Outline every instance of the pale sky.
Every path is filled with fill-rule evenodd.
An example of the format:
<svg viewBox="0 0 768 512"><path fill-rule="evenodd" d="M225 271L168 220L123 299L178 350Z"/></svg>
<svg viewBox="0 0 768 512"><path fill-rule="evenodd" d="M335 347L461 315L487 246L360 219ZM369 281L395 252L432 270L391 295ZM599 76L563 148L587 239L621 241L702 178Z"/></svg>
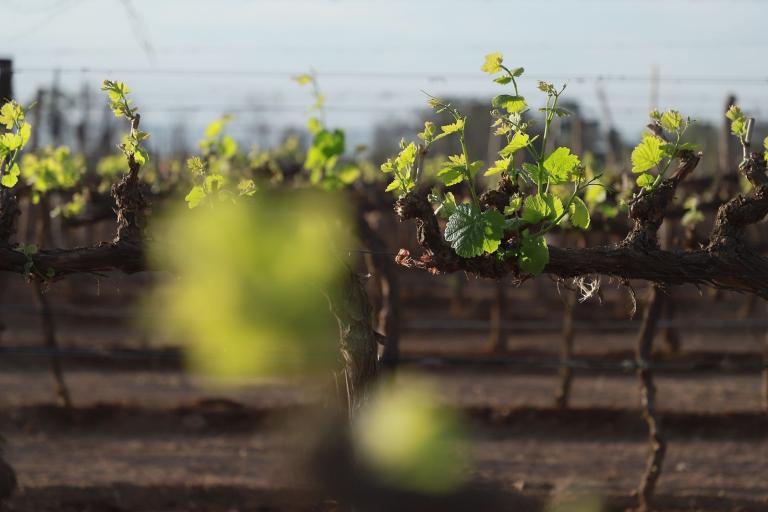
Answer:
<svg viewBox="0 0 768 512"><path fill-rule="evenodd" d="M30 100L37 85L51 83L54 69L62 69L62 86L76 92L87 82L95 91L106 76L129 83L146 124L162 135L172 123L181 121L195 138L207 121L226 111L238 115L233 129L241 134L258 122L281 126L302 124L309 93L290 81L290 76L315 68L328 101L328 124L347 129L354 139L365 139L375 121L411 118L413 108L425 105L423 90L435 95L451 94L484 98L506 91L478 70L486 53L501 50L510 66L525 66L527 77L521 91L537 104L536 78L569 82L568 97L583 103L587 116L601 117L596 91L598 84L605 90L615 122L627 137L637 136L643 128L650 105L651 71L655 65L659 72L659 108L674 107L696 119L719 120L726 94L733 91L748 111L768 123L768 40L764 37L768 6L762 0L642 0L519 1L471 0L21 0L0 0L6 29L0 35L0 55L13 57L18 71L15 82L18 98ZM130 17L126 4L139 15Z"/></svg>

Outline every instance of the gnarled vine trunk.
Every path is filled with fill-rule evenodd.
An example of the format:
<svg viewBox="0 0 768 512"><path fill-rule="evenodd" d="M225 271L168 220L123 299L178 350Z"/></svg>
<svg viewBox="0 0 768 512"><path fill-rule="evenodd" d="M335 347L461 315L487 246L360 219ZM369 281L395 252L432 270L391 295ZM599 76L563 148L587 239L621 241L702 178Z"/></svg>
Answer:
<svg viewBox="0 0 768 512"><path fill-rule="evenodd" d="M640 393L643 416L648 427L649 445L649 452L644 473L638 489L638 497L639 507L642 512L650 510L652 498L656 483L661 473L667 445L661 429L656 407L656 389L651 368L652 359L653 343L659 320L664 308L665 299L658 287L654 285L651 289L649 302L645 310L642 325L637 342L636 351L637 374L640 381Z"/></svg>
<svg viewBox="0 0 768 512"><path fill-rule="evenodd" d="M345 273L342 285L338 291L329 297L331 311L337 320L340 335L339 346L339 368L335 376L336 387L340 402L350 418L364 404L369 391L376 377L378 369L378 347L379 337L372 325L372 308L363 284L357 274L350 270Z"/></svg>
<svg viewBox="0 0 768 512"><path fill-rule="evenodd" d="M555 396L555 405L559 408L563 409L569 406L572 382L573 380L573 370L568 364L573 356L575 335L574 326L574 308L576 304L576 298L574 293L567 293L564 302L560 360L563 365L559 369L558 373L560 378L558 389Z"/></svg>

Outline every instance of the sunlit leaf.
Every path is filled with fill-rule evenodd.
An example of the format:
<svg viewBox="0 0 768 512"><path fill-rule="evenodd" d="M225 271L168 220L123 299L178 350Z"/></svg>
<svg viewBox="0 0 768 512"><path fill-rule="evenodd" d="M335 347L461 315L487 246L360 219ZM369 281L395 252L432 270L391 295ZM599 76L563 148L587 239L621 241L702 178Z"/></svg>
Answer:
<svg viewBox="0 0 768 512"><path fill-rule="evenodd" d="M530 138L528 134L517 131L510 141L499 153L502 157L508 157L512 155L519 150L525 148L529 144Z"/></svg>
<svg viewBox="0 0 768 512"><path fill-rule="evenodd" d="M646 135L638 146L635 147L631 154L632 172L637 173L641 173L654 167L660 163L664 155L662 148L663 140L655 135Z"/></svg>
<svg viewBox="0 0 768 512"><path fill-rule="evenodd" d="M572 181L574 177L574 172L580 163L578 156L571 154L570 149L566 147L559 147L552 152L544 161L543 165L549 174L553 183L562 183Z"/></svg>
<svg viewBox="0 0 768 512"><path fill-rule="evenodd" d="M577 196L574 196L569 208L569 215L570 223L575 227L583 229L588 229L590 224L590 212L583 200Z"/></svg>
<svg viewBox="0 0 768 512"><path fill-rule="evenodd" d="M502 53L498 52L494 52L486 55L483 65L481 66L481 70L487 73L492 74L496 73L502 70L501 65L503 61L503 57Z"/></svg>

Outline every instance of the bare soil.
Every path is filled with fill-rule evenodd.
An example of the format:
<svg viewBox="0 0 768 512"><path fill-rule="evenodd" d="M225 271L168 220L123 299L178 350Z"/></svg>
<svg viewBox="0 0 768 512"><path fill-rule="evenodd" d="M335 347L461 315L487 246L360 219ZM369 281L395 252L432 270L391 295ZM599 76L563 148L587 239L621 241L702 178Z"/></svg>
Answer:
<svg viewBox="0 0 768 512"><path fill-rule="evenodd" d="M299 463L306 445L291 431L319 399L318 389L284 381L252 382L237 388L217 387L175 371L100 371L72 368L66 374L78 409L69 414L51 403L50 377L40 368L0 372L0 428L7 440L7 456L19 474L21 489L11 503L12 510L167 511L196 510L328 510ZM421 374L433 382L443 402L466 412L472 438L473 467L468 477L476 482L500 485L507 492L527 498L525 509L536 510L552 496L587 493L603 497L612 509L620 510L632 504L630 495L642 472L647 448L644 427L638 411L636 383L633 375L577 375L571 411L551 408L556 376L520 374L500 370L421 368ZM661 408L670 443L666 467L658 489L662 510L768 510L768 416L760 412L760 374L719 376L688 374L659 377Z"/></svg>

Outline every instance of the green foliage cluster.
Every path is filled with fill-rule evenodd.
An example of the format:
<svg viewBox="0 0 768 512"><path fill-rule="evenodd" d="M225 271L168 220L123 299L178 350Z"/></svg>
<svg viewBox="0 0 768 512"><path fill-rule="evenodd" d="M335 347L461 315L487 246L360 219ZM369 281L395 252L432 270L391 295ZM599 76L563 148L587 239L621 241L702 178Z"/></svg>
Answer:
<svg viewBox="0 0 768 512"><path fill-rule="evenodd" d="M311 144L308 149L304 166L309 173L309 180L312 185L318 185L325 190L337 190L349 185L356 181L362 175L359 167L353 163L341 161L346 149L344 131L339 129L329 129L324 122L324 113L325 97L320 93L317 80L314 74L303 74L294 78L298 84L311 86L314 102L309 111L315 113L308 120L307 127L312 136Z"/></svg>
<svg viewBox="0 0 768 512"><path fill-rule="evenodd" d="M532 134L530 128L534 122L526 115L530 112L527 99L519 93L518 80L524 75L524 68L507 68L500 52L487 55L481 70L494 76L493 82L505 86L511 84L514 94L501 94L493 97L491 114L496 135L503 137L505 141L496 161L488 167L481 161L473 160L468 153L465 136L468 119L452 105L430 96L429 104L439 114L447 114L450 122L437 128L433 123L427 122L418 137L422 142L401 143L401 152L383 164L380 170L394 177L386 189L402 196L415 188L423 173L423 162L431 144L445 137L457 137L461 150L460 154L450 156L437 173L437 179L447 188L464 185L470 194L466 202L458 203L453 190L434 189L429 198L436 204L436 213L446 219L445 238L461 257L470 258L486 254L494 254L501 260L516 258L520 268L527 273L539 274L550 259L544 235L567 222L574 228L587 229L590 224L590 213L583 197L590 187L598 183L599 176L588 176L582 160L567 147L549 148L552 120L571 114L558 104L566 86L557 88L551 83L539 82L537 88L546 98L545 106L537 110L542 114L543 132L541 136ZM485 208L481 205L475 177L485 168L484 176L499 175L510 182L515 190L508 203L501 211L493 207Z"/></svg>
<svg viewBox="0 0 768 512"><path fill-rule="evenodd" d="M335 323L328 311L328 303L322 292L333 292L340 274L340 260L334 248L348 246L349 229L333 221L346 217L339 201L327 194L274 191L235 201L210 202L211 208L182 209L153 224L152 257L179 276L156 291L152 301L153 307L161 306L168 312L156 326L159 332L183 339L187 347L186 357L193 369L204 374L224 378L332 371L338 355Z"/></svg>
<svg viewBox="0 0 768 512"><path fill-rule="evenodd" d="M192 173L194 185L185 198L189 208L195 208L204 202L234 200L237 196L246 195L253 195L257 189L256 184L253 179L239 179L236 190L230 190L226 186L235 173L235 169L241 168L245 158L239 151L239 147L236 141L225 132L225 127L234 119L230 114L215 120L206 128L204 137L199 144L203 156L190 157L186 163L187 170Z"/></svg>
<svg viewBox="0 0 768 512"><path fill-rule="evenodd" d="M3 128L3 133L0 134L0 185L11 189L18 183L21 172L17 160L19 153L26 145L31 135L31 125L25 121L25 109L14 101L8 101L0 109L0 124Z"/></svg>
<svg viewBox="0 0 768 512"><path fill-rule="evenodd" d="M107 92L110 102L110 107L117 118L125 118L131 121L131 129L129 133L125 135L119 147L128 160L132 159L140 166L145 164L149 158L148 154L142 143L149 138L149 134L138 129L139 114L137 108L133 105L133 101L128 96L131 90L122 82L118 81L104 80L102 86L102 90Z"/></svg>
<svg viewBox="0 0 768 512"><path fill-rule="evenodd" d="M48 146L35 153L26 153L21 160L21 175L31 188L33 202L37 203L40 196L54 190L67 190L75 188L79 183L85 172L85 163L82 155L73 155L67 146L52 147Z"/></svg>
<svg viewBox="0 0 768 512"><path fill-rule="evenodd" d="M737 105L731 105L724 116L731 122L731 133L738 138L746 153L751 141L747 138L752 134L749 134L749 120L744 112ZM764 159L768 160L768 136L763 141Z"/></svg>
<svg viewBox="0 0 768 512"><path fill-rule="evenodd" d="M235 140L225 132L227 124L233 120L232 116L225 116L211 123L206 130L204 139L200 143L201 155L187 159L186 167L193 183L185 199L190 209L206 203L231 202L242 196L252 196L263 187L270 187L285 180L287 171L291 168L299 168L299 173L292 172L290 177L294 186L314 188L329 191L342 189L359 180L372 164L356 159L365 148L356 148L354 160L345 159L346 145L344 130L327 128L324 121L323 107L326 99L320 94L314 75L306 74L294 78L299 84L312 86L314 102L311 108L307 128L312 138L306 154L302 154L298 140L294 137L287 138L283 144L275 149L266 151L254 147L247 155L241 152Z"/></svg>
<svg viewBox="0 0 768 512"><path fill-rule="evenodd" d="M651 122L648 132L644 134L642 140L634 149L631 154L632 172L640 175L636 179L637 185L646 190L652 190L658 186L664 178L673 161L678 157L680 151L686 150L691 151L696 149L695 144L682 142L685 132L692 122L690 118L683 118L681 114L673 109L662 113L655 110L650 113ZM667 137L671 137L673 141L669 142Z"/></svg>

